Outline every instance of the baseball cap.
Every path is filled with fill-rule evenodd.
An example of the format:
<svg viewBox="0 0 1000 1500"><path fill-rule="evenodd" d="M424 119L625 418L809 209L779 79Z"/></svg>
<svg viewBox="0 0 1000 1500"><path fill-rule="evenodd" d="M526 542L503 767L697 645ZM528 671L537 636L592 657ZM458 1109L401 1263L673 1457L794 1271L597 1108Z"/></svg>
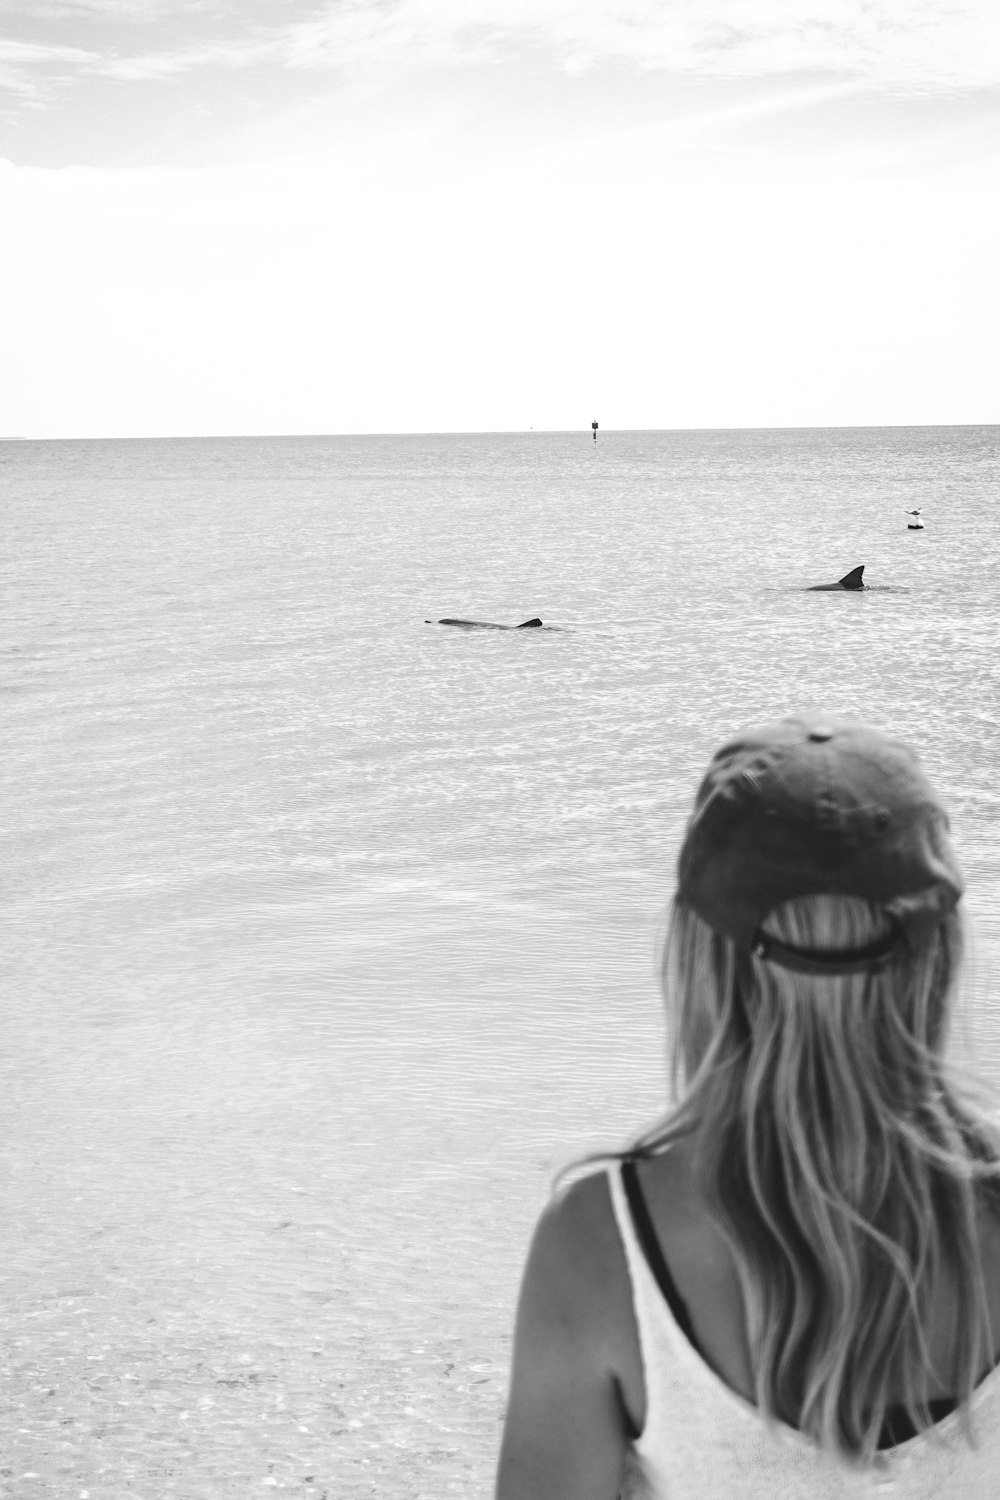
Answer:
<svg viewBox="0 0 1000 1500"><path fill-rule="evenodd" d="M917 949L961 899L963 884L949 840L947 814L910 748L866 724L819 713L802 713L739 735L717 751L700 786L679 856L677 897L713 929L759 957L800 972L834 974L881 968L906 944ZM765 932L767 914L787 901L821 893L862 898L880 906L890 919L888 934L861 949L805 950L783 942Z"/></svg>

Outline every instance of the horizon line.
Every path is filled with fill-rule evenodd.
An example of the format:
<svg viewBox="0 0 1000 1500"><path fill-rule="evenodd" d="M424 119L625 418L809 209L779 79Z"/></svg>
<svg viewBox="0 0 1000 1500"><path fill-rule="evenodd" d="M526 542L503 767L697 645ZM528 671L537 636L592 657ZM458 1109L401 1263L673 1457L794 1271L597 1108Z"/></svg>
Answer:
<svg viewBox="0 0 1000 1500"><path fill-rule="evenodd" d="M28 435L0 434L0 442L115 442L267 440L278 438L312 438L413 437L567 435L593 436L592 425L583 427L479 429L475 428L408 430L392 429L353 431L301 431L185 433ZM676 427L598 427L599 435L612 434L715 432L840 431L942 428L999 427L1000 422L969 421L965 422L821 423L752 424L718 425L710 424Z"/></svg>

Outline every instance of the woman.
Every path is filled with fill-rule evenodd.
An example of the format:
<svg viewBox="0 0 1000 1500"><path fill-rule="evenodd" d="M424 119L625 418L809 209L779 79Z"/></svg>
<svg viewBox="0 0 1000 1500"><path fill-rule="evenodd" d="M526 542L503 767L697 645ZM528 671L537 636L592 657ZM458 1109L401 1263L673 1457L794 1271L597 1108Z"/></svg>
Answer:
<svg viewBox="0 0 1000 1500"><path fill-rule="evenodd" d="M807 1499L885 1492L897 1497L1000 1497L1000 1145L988 1117L958 1096L943 1060L960 947L961 881L947 837L947 817L910 750L863 725L808 714L747 733L718 751L702 784L684 840L663 969L673 1028L674 1109L611 1169L586 1176L552 1201L540 1220L529 1255L518 1310L511 1388L497 1483L497 1500L690 1500Z"/></svg>

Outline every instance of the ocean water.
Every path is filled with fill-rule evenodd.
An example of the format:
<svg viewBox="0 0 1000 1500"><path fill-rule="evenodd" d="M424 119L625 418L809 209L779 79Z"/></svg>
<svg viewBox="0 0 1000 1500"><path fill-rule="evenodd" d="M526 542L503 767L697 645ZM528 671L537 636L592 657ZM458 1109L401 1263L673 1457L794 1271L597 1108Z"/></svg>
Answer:
<svg viewBox="0 0 1000 1500"><path fill-rule="evenodd" d="M5 923L0 943L0 1191L5 1208L0 1495L226 1499L279 1490L336 1500L488 1496L504 1399L514 1299L528 1236L556 1168L578 1154L624 1141L663 1108L666 1063L654 958L682 824L707 757L733 728L808 705L863 715L913 741L951 806L974 943L955 1050L1000 1089L1000 846L997 791L1000 427L550 434L1 443L0 728ZM538 614L559 631L465 632L424 623L447 615L513 623ZM871 588L861 595L805 592L861 563ZM904 511L922 506L926 529L908 532Z"/></svg>

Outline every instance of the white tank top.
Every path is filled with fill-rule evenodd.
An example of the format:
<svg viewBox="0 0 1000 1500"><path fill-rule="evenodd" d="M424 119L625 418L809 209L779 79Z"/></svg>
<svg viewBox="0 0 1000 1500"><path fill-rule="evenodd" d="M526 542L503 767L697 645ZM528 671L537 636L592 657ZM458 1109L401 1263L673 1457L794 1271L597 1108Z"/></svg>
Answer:
<svg viewBox="0 0 1000 1500"><path fill-rule="evenodd" d="M797 1430L780 1423L771 1432L754 1406L736 1393L708 1366L682 1331L658 1285L638 1241L617 1164L607 1170L615 1217L628 1265L645 1383L647 1412L644 1429L632 1446L621 1500L844 1500L848 1497L884 1496L886 1500L1000 1500L1000 1367L995 1368L974 1391L972 1405L976 1449L969 1448L956 1411L943 1419L927 1432L878 1454L876 1468L854 1475Z"/></svg>

